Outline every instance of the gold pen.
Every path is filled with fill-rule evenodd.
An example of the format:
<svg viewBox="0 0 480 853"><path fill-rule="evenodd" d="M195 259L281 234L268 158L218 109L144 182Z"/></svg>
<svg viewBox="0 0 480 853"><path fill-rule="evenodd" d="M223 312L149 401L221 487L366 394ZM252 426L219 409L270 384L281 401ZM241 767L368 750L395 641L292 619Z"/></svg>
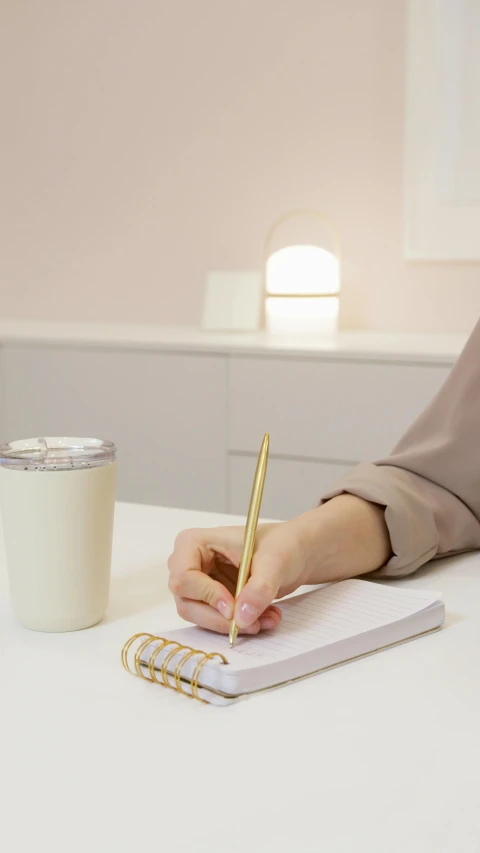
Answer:
<svg viewBox="0 0 480 853"><path fill-rule="evenodd" d="M258 459L247 518L242 552L237 582L235 597L237 599L244 587L248 579L254 550L256 533L263 492L267 466L269 449L269 433L264 436ZM230 649L234 645L238 632L238 627L232 617L229 629L229 637Z"/></svg>

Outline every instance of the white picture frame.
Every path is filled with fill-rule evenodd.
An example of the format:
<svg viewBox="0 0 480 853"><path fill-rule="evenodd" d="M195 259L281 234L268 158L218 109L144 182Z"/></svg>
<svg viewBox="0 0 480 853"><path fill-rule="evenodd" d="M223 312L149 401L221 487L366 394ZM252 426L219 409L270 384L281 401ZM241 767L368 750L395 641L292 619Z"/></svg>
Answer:
<svg viewBox="0 0 480 853"><path fill-rule="evenodd" d="M408 0L406 74L405 163L405 255L408 260L459 261L480 261L480 0Z"/></svg>
<svg viewBox="0 0 480 853"><path fill-rule="evenodd" d="M207 331L236 331L241 332L256 331L260 328L262 311L263 289L262 273L255 271L211 271L207 273L202 328Z"/></svg>

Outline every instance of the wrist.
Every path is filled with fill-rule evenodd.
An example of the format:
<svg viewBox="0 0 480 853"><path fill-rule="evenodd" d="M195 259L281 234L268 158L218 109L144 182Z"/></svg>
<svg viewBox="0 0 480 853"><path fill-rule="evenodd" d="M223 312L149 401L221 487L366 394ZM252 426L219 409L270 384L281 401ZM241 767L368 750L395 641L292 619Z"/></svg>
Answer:
<svg viewBox="0 0 480 853"><path fill-rule="evenodd" d="M385 564L391 556L391 547L389 535L384 516L384 508L349 494L344 494L334 498L321 506L300 516L292 522L297 528L295 538L299 545L303 563L302 583L311 584L339 580L373 571Z"/></svg>

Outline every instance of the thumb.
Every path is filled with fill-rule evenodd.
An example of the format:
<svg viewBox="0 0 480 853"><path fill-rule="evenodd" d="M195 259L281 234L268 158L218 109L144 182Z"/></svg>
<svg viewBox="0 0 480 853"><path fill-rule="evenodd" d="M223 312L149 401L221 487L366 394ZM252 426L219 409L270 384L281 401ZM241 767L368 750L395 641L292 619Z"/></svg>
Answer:
<svg viewBox="0 0 480 853"><path fill-rule="evenodd" d="M279 586L279 578L277 572L271 572L267 575L261 572L251 576L238 598L235 606L234 619L235 623L241 628L246 628L252 625L272 602L277 597Z"/></svg>

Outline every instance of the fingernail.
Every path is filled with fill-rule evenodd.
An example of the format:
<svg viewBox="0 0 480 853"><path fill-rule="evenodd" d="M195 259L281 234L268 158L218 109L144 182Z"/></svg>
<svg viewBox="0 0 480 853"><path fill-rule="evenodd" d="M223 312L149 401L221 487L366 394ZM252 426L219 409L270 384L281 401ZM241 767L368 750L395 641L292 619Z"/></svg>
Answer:
<svg viewBox="0 0 480 853"><path fill-rule="evenodd" d="M271 630L275 628L275 621L270 617L265 617L265 618L261 620L261 626L262 630Z"/></svg>
<svg viewBox="0 0 480 853"><path fill-rule="evenodd" d="M244 602L235 610L235 621L239 627L245 628L251 625L259 616L259 609L248 603Z"/></svg>
<svg viewBox="0 0 480 853"><path fill-rule="evenodd" d="M217 604L217 609L221 614L223 616L227 619L232 619L232 608L230 604L224 600L220 600Z"/></svg>

